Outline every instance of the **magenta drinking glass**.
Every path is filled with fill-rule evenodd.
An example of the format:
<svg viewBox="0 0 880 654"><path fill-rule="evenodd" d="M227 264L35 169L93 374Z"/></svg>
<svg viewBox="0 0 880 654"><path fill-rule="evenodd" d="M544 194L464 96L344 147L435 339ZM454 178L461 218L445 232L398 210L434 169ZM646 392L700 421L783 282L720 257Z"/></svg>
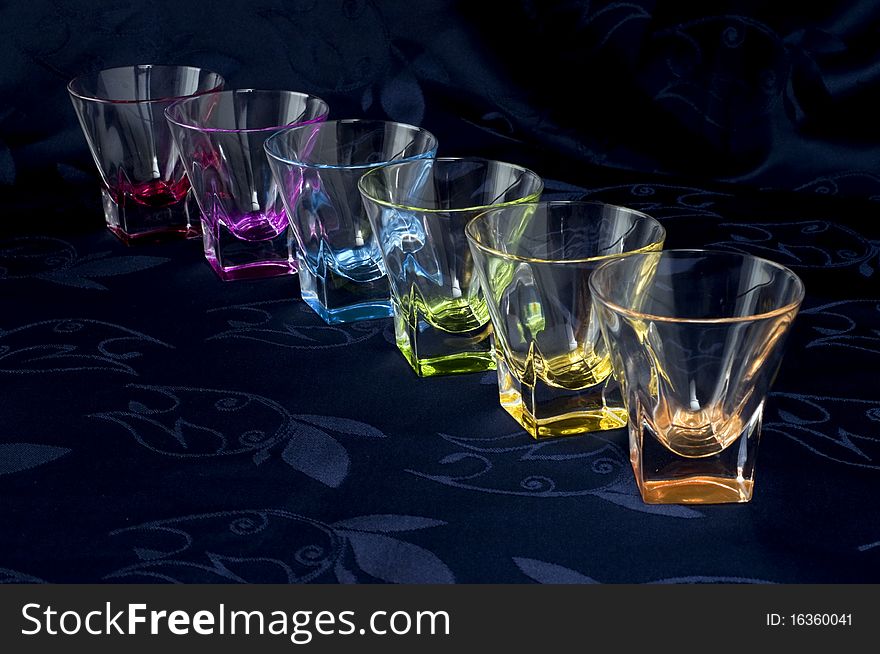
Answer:
<svg viewBox="0 0 880 654"><path fill-rule="evenodd" d="M183 159L201 215L202 231L206 258L219 277L225 281L295 273L297 268L294 239L279 189L274 180L263 147L267 138L283 127L305 125L324 121L328 113L328 104L315 96L288 91L231 90L183 100L166 109L166 116Z"/></svg>
<svg viewBox="0 0 880 654"><path fill-rule="evenodd" d="M190 221L185 200L190 186L164 116L165 109L179 99L222 89L225 80L217 73L188 66L136 65L109 69L75 78L68 85L69 94L92 155L101 176L104 214L108 228L127 244L137 241L198 236L198 225Z"/></svg>

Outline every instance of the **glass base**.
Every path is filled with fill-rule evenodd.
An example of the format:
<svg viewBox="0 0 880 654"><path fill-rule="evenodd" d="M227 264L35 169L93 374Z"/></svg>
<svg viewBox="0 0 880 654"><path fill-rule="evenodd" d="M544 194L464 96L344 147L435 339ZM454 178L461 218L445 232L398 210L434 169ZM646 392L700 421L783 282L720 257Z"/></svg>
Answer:
<svg viewBox="0 0 880 654"><path fill-rule="evenodd" d="M297 255L301 294L303 301L329 325L368 320L387 318L392 315L389 284L386 276L362 282L358 282L335 273L325 266L321 275L314 273L300 254Z"/></svg>
<svg viewBox="0 0 880 654"><path fill-rule="evenodd" d="M490 371L495 367L494 356L490 353L472 353L468 352L440 357L418 359L412 349L405 345L398 344L399 349L415 372L422 377Z"/></svg>
<svg viewBox="0 0 880 654"><path fill-rule="evenodd" d="M207 220L203 217L201 221L205 256L212 269L224 281L230 281L271 277L297 273L297 264L294 256L292 232L289 227L285 229L275 238L250 241L238 238L231 233L226 226L216 220Z"/></svg>
<svg viewBox="0 0 880 654"><path fill-rule="evenodd" d="M553 438L621 428L627 425L627 413L623 405L617 384L611 378L592 387L573 391L550 386L538 378L531 384L521 382L512 374L508 365L499 354L497 364L500 404L535 439Z"/></svg>
<svg viewBox="0 0 880 654"><path fill-rule="evenodd" d="M762 404L738 437L727 447L716 454L698 457L685 457L675 453L662 444L647 421L642 416L636 416L630 427L630 457L637 484L644 502L651 504L711 504L748 502L752 498L754 483L755 462L761 427Z"/></svg>
<svg viewBox="0 0 880 654"><path fill-rule="evenodd" d="M381 302L375 303L367 303L349 306L336 309L329 309L320 303L316 295L309 293L302 293L302 299L323 321L329 325L341 324L361 321L387 318L391 316L391 307Z"/></svg>
<svg viewBox="0 0 880 654"><path fill-rule="evenodd" d="M739 480L720 477L702 476L696 476L683 480L674 480L646 482L639 487L644 502L650 504L702 504L741 503L751 501L753 489L753 480Z"/></svg>
<svg viewBox="0 0 880 654"><path fill-rule="evenodd" d="M495 369L496 365L491 336L492 328L490 323L470 331L458 333L446 332L432 325L418 315L406 317L395 301L394 323L396 345L417 375L421 377L455 374L482 372Z"/></svg>
<svg viewBox="0 0 880 654"><path fill-rule="evenodd" d="M296 267L287 263L261 263L249 264L224 268L217 264L216 260L208 259L208 262L219 278L224 281L233 281L266 278L292 274L296 274Z"/></svg>
<svg viewBox="0 0 880 654"><path fill-rule="evenodd" d="M127 245L164 242L199 237L201 233L199 223L190 218L189 195L175 204L159 208L144 206L132 200L122 205L116 203L107 190L102 188L102 202L106 224L109 230Z"/></svg>

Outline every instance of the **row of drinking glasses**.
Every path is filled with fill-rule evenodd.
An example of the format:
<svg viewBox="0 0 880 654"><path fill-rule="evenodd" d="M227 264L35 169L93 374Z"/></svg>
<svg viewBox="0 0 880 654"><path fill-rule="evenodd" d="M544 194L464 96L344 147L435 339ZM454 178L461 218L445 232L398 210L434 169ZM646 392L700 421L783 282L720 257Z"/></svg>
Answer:
<svg viewBox="0 0 880 654"><path fill-rule="evenodd" d="M791 271L772 262L739 254L702 251L662 251L666 230L651 217L623 207L581 202L539 202L543 184L537 174L516 165L481 159L436 158L437 139L424 129L398 123L363 120L327 121L328 105L314 96L286 91L220 91L224 80L214 73L185 67L139 66L105 71L70 82L69 91L103 181L107 225L124 240L198 233L193 215L198 215L208 262L226 280L299 272L302 298L329 324L393 316L397 346L419 376L497 369L501 405L536 439L630 426L631 460L643 498L652 502L725 502L750 500L763 401L781 359L783 341L803 297L803 285ZM186 201L190 184L197 208Z"/></svg>

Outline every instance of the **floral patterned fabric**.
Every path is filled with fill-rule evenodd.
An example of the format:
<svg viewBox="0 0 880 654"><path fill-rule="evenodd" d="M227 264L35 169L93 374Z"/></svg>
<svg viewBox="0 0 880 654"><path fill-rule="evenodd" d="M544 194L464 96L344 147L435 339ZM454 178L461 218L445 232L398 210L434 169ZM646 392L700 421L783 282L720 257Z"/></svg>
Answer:
<svg viewBox="0 0 880 654"><path fill-rule="evenodd" d="M880 363L879 231L859 229L832 202L820 203L648 182L626 182L585 189L548 179L547 197L583 197L624 203L654 213L669 229L671 246L708 246L760 254L788 264L803 277L809 293L792 333L782 371L768 400L754 501L737 506L649 506L642 503L632 480L625 431L536 443L499 407L494 373L417 380L395 348L390 320L327 327L299 299L296 277L223 284L209 270L197 241L128 249L102 230L64 236L16 235L0 242L0 286L5 310L0 323L0 376L3 422L0 436L1 566L7 581L488 582L877 581L880 535L874 498L880 466L880 397L875 386Z"/></svg>

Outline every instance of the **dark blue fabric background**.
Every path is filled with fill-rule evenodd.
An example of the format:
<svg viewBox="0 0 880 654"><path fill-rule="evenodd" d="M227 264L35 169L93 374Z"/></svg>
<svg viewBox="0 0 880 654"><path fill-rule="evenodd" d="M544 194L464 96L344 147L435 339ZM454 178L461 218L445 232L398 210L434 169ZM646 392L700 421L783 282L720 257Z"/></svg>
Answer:
<svg viewBox="0 0 880 654"><path fill-rule="evenodd" d="M480 3L423 2L378 2L77 3L55 0L0 6L0 388L0 581L632 582L687 581L880 582L880 390L880 223L877 219L876 6L862 1L794 17L746 3L718 4L712 15L673 15L648 3L498 3L504 25ZM328 328L298 300L297 278L223 284L209 270L197 241L127 249L102 228L96 176L64 90L65 81L82 71L137 61L196 63L224 72L232 87L283 87L315 92L329 101L334 118L364 115L421 122L439 137L441 155L478 154L526 164L546 178L547 198L591 198L637 207L661 219L669 231L668 247L714 247L760 254L790 266L804 278L808 293L766 411L755 499L748 505L706 507L646 506L638 497L629 467L624 431L535 444L499 407L493 374L417 380L392 344L390 320Z"/></svg>

